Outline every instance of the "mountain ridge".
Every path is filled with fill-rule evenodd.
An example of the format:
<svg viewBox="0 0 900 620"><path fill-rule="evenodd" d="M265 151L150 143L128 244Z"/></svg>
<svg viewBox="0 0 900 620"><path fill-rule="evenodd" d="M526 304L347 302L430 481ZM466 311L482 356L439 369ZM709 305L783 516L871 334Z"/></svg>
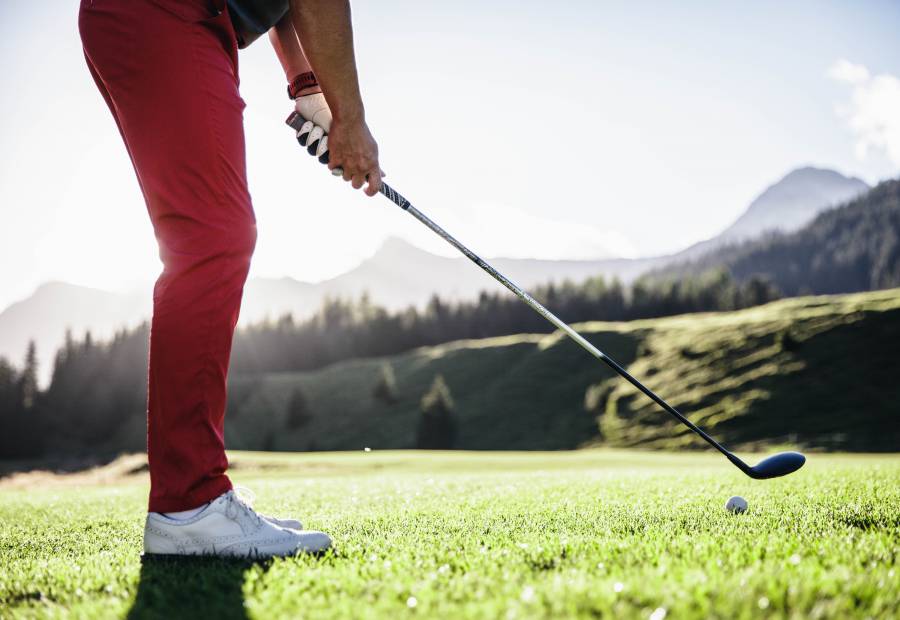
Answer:
<svg viewBox="0 0 900 620"><path fill-rule="evenodd" d="M872 188L866 183L855 177L845 175L832 169L805 166L792 170L776 182L769 185L752 200L750 204L735 221L714 237L699 242L671 255L671 262L694 259L727 245L731 245L759 237L771 231L794 232L809 223L821 212L853 199Z"/></svg>
<svg viewBox="0 0 900 620"><path fill-rule="evenodd" d="M241 324L276 318L289 313L298 318L306 318L318 309L325 298L358 297L366 291L372 301L391 310L398 310L411 305L423 307L435 293L448 300L475 298L482 290L497 290L498 285L462 257L445 257L425 251L397 237L389 237L373 255L345 273L320 282L307 282L289 277L250 279L246 285L241 314ZM792 171L762 191L737 220L718 236L669 255L634 259L600 258L594 260L494 258L489 260L495 267L526 290L553 281L580 281L600 274L629 282L649 271L702 256L721 247L733 228L748 229L745 220L752 211L755 222L768 221L757 216L779 210L777 196L809 195L813 198L799 200L801 214L793 219L788 228L810 213L827 209L839 198L868 187L861 181L827 169L804 167ZM123 326L132 326L148 319L152 308L152 287L149 282L141 291L118 293L56 281L42 283L29 298L15 302L0 313L0 355L19 363L31 338L37 340L42 380L48 379L53 355L63 341L67 327L80 334L89 329L97 337L107 337Z"/></svg>

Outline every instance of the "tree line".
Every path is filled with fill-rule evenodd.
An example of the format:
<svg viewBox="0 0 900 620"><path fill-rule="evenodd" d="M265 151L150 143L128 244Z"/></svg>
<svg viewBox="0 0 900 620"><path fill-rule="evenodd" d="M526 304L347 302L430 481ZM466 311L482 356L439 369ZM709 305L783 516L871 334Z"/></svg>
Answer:
<svg viewBox="0 0 900 620"><path fill-rule="evenodd" d="M738 309L768 302L782 295L842 293L900 286L900 181L886 181L847 205L823 213L804 229L793 234L777 234L739 246L720 249L690 263L670 266L639 279L630 286L600 277L539 287L533 296L569 323L592 320L622 321L694 312ZM149 327L145 324L134 329L121 331L108 341L96 342L88 332L79 340L69 334L52 361L37 360L33 343L20 368L0 356L0 458L20 458L65 452L143 450ZM314 316L300 321L289 315L237 330L232 357L232 370L241 373L312 370L346 359L393 355L418 347L463 339L550 331L551 326L512 295L501 290L470 301L450 302L435 295L425 307L392 312L372 303L366 295L357 300L328 299ZM38 390L38 362L53 364L52 380L46 390ZM304 404L300 394L292 405L294 424L303 424ZM441 411L451 400L430 398L428 411ZM448 422L433 415L422 423L425 429ZM378 398L391 399L390 378L386 378Z"/></svg>
<svg viewBox="0 0 900 620"><path fill-rule="evenodd" d="M69 333L53 360L52 378L47 390L38 390L36 349L31 345L22 370L0 357L0 458L23 458L50 454L143 449L147 359L149 351L149 325L145 323L133 329L123 329L106 342L98 342L88 333L79 340ZM419 347L463 339L551 331L553 327L511 294L485 292L472 301L450 302L434 296L423 310L412 307L394 313L372 303L366 294L357 300L327 299L313 317L299 321L290 315L237 330L230 364L233 372L250 373L311 370L346 359L392 355ZM565 320L575 322L593 320L621 321L703 311L730 310L761 304L779 297L778 290L762 278L752 278L739 285L725 270L714 270L700 275L665 281L638 280L630 288L598 276L579 283L550 284L537 289L534 296ZM439 385L436 390L441 396L428 399L421 437L423 445L435 446L433 429L449 423L441 408L449 410L449 397ZM302 394L291 404L293 424L303 424ZM378 398L390 398L390 387L385 386Z"/></svg>
<svg viewBox="0 0 900 620"><path fill-rule="evenodd" d="M416 348L458 340L527 333L547 333L555 329L530 308L512 295L503 291L491 293L483 292L473 301L450 302L434 295L422 311L412 307L393 313L372 303L365 295L356 302L342 299L327 299L318 313L306 320L296 321L291 315L247 327L235 335L231 369L244 373L311 370L345 359L392 355ZM640 279L627 288L617 280L595 277L578 284L569 281L538 287L533 296L567 322L580 322L593 320L624 321L696 312L733 310L762 304L780 297L779 291L763 277L752 277L739 284L724 270L714 269L702 274L667 280Z"/></svg>
<svg viewBox="0 0 900 620"><path fill-rule="evenodd" d="M20 371L4 358L0 356L0 457L9 458L25 458L41 452L43 447L38 436L39 429L38 402L39 394L37 376L38 369L35 343L30 342L23 367Z"/></svg>

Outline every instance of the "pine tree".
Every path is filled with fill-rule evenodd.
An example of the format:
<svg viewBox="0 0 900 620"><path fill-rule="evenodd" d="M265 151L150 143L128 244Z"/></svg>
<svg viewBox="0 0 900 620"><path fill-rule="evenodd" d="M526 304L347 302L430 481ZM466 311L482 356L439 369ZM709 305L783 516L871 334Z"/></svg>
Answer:
<svg viewBox="0 0 900 620"><path fill-rule="evenodd" d="M385 404L393 404L397 402L397 393L396 378L392 366L388 361L381 365L379 378L373 390L373 397L377 400Z"/></svg>
<svg viewBox="0 0 900 620"><path fill-rule="evenodd" d="M296 429L302 427L311 420L312 416L302 389L298 386L293 391L287 406L286 417L286 424L288 429Z"/></svg>
<svg viewBox="0 0 900 620"><path fill-rule="evenodd" d="M421 413L419 425L417 431L416 446L421 449L449 449L454 446L457 434L457 424L453 413L454 405L450 391L442 375L437 374L430 388L421 399Z"/></svg>
<svg viewBox="0 0 900 620"><path fill-rule="evenodd" d="M745 282L740 291L740 303L741 307L750 307L764 304L779 298L779 292L769 279L763 276L754 275Z"/></svg>
<svg viewBox="0 0 900 620"><path fill-rule="evenodd" d="M5 359L0 359L0 434L2 434L2 445L0 445L0 458L30 458L39 456L43 448L42 435L39 430L38 410L36 406L38 395L37 372L38 366L35 342L31 341L28 346L24 369L19 374Z"/></svg>
<svg viewBox="0 0 900 620"><path fill-rule="evenodd" d="M38 392L38 365L35 341L31 340L27 350L24 369L19 380L20 398L22 405L25 409L31 409L35 404Z"/></svg>
<svg viewBox="0 0 900 620"><path fill-rule="evenodd" d="M0 459L13 458L18 456L18 425L22 412L19 385L19 377L15 367L4 358L0 356Z"/></svg>

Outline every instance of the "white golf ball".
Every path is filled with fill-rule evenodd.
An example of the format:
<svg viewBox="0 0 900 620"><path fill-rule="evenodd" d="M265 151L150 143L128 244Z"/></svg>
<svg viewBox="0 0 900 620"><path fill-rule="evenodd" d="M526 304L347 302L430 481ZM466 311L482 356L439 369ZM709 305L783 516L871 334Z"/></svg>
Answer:
<svg viewBox="0 0 900 620"><path fill-rule="evenodd" d="M747 500L739 496L732 496L726 503L725 507L727 511L736 514L740 514L746 512L748 508Z"/></svg>

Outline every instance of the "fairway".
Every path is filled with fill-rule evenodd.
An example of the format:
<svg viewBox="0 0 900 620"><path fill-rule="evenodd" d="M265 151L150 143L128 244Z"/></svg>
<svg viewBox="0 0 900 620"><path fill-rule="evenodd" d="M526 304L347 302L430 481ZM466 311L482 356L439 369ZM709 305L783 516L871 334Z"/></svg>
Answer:
<svg viewBox="0 0 900 620"><path fill-rule="evenodd" d="M233 480L257 493L256 507L266 514L291 515L334 536L336 550L321 558L303 557L255 565L209 560L141 564L139 557L148 480L135 459L118 462L102 470L62 476L27 474L0 479L0 617L458 618L614 617L618 618L895 617L900 613L900 457L811 454L807 466L788 478L761 482L747 479L716 454L591 450L554 453L479 453L365 452L298 455L232 452ZM722 508L732 494L747 498L750 512L736 517Z"/></svg>

